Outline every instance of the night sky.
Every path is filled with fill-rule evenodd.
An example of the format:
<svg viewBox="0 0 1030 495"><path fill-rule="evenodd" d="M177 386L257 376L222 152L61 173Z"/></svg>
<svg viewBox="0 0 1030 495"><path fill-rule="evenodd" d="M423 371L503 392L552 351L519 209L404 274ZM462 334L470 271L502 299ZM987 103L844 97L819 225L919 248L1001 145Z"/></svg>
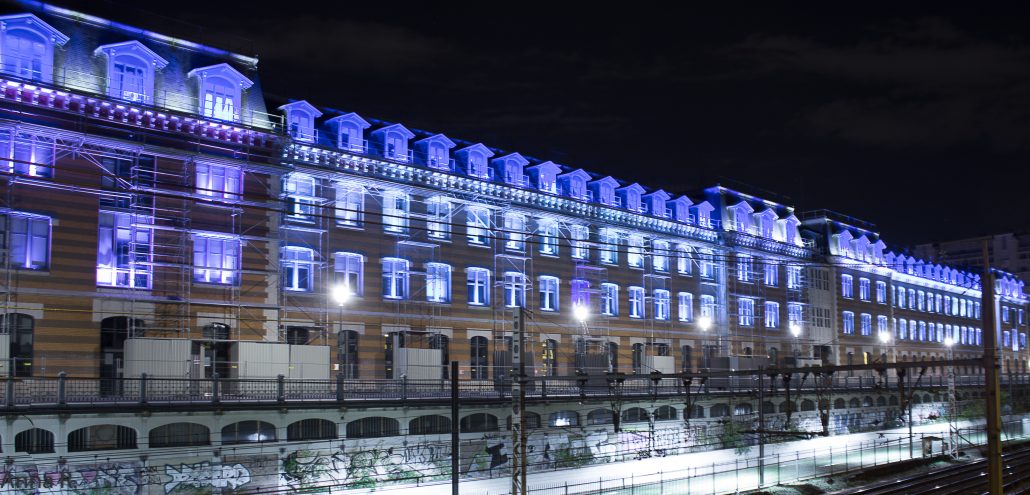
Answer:
<svg viewBox="0 0 1030 495"><path fill-rule="evenodd" d="M828 208L874 223L892 249L933 240L1030 229L1026 169L1030 153L1030 10L994 12L901 5L863 10L792 3L788 10L732 4L721 7L689 5L672 10L662 4L621 3L619 9L566 7L563 2L450 4L383 2L282 2L265 6L258 2L181 0L151 4L139 12L136 2L63 1L60 5L259 57L260 79L268 97L299 99L473 141L678 192L691 191L716 182L738 181L803 210Z"/></svg>

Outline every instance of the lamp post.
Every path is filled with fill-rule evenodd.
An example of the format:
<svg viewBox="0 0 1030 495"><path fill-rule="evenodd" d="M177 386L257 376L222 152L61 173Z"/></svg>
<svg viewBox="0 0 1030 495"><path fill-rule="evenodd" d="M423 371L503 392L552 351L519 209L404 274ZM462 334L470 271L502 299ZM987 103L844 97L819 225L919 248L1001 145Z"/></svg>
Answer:
<svg viewBox="0 0 1030 495"><path fill-rule="evenodd" d="M949 406L948 410L949 438L948 453L954 457L957 453L957 447L956 442L957 438L955 421L957 404L955 394L955 386L954 365L948 364L948 388ZM949 335L944 339L944 343L947 349L949 362L953 360L953 351L954 341L953 337Z"/></svg>
<svg viewBox="0 0 1030 495"><path fill-rule="evenodd" d="M799 367L798 361L799 357L799 337L801 333L801 326L796 323L791 323L789 329L794 339L793 353L794 355L794 368Z"/></svg>
<svg viewBox="0 0 1030 495"><path fill-rule="evenodd" d="M345 305L350 299L352 295L350 288L347 284L341 284L333 287L331 291L331 297L338 307L338 339L343 330L343 310ZM351 373L351 367L355 363L343 363L346 368L343 375L348 378L354 378L354 373Z"/></svg>
<svg viewBox="0 0 1030 495"><path fill-rule="evenodd" d="M707 343L707 339L706 337L702 339L702 356L703 360L702 364L702 368L706 370L710 369L710 351ZM705 315L700 317L697 322L697 327L706 335L712 324L712 320L710 316Z"/></svg>

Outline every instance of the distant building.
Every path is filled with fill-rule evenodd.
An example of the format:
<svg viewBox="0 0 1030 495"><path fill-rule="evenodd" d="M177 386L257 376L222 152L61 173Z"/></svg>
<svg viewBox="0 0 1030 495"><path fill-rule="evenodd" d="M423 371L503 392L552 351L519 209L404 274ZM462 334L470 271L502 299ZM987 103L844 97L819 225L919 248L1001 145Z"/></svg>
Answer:
<svg viewBox="0 0 1030 495"><path fill-rule="evenodd" d="M981 274L892 252L870 224L828 211L809 211L716 184L686 195L459 139L297 101L265 104L255 59L28 0L19 11L0 16L0 412L0 448L7 460L0 485L58 493L136 494L326 492L390 481L425 483L448 478L452 429L461 432L461 475L466 478L507 476L511 449L511 366L514 349L526 349L529 472L718 448L712 441L729 418L754 425L762 411L769 427L844 433L890 425L910 399L916 421L931 421L944 406L944 367L927 365L907 376L920 392L902 397L882 364L982 356L984 335L997 335L1007 376L1027 370L1027 298L1022 281L1004 273L996 278L997 326L981 328ZM761 400L755 376L714 376L709 372L757 369L780 377ZM794 371L796 365L872 365L835 374L830 405L829 374ZM458 417L451 418L449 387L458 378L463 400ZM524 312L528 342L513 343L513 315ZM977 394L979 367L957 370ZM780 393L788 368L793 378L794 395Z"/></svg>
<svg viewBox="0 0 1030 495"><path fill-rule="evenodd" d="M1030 280L1030 232L1012 232L990 236L989 253L991 267L1014 274L1019 280ZM969 238L921 244L915 247L914 254L919 257L954 266L976 268L982 267L982 237Z"/></svg>

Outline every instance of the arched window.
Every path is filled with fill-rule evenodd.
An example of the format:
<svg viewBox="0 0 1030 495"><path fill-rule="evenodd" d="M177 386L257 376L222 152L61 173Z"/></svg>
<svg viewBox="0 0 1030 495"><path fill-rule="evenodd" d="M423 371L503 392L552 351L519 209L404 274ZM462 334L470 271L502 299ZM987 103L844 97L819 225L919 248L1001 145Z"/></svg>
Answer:
<svg viewBox="0 0 1030 495"><path fill-rule="evenodd" d="M491 414L485 413L473 413L460 419L460 431L463 433L496 431L498 427L497 417Z"/></svg>
<svg viewBox="0 0 1030 495"><path fill-rule="evenodd" d="M376 417L368 417L349 422L346 427L346 432L347 438L373 438L395 436L399 436L399 424L397 420L392 418L382 417L374 416Z"/></svg>
<svg viewBox="0 0 1030 495"><path fill-rule="evenodd" d="M648 422L650 418L648 411L639 407L632 407L622 412L622 423L629 423Z"/></svg>
<svg viewBox="0 0 1030 495"><path fill-rule="evenodd" d="M557 353L557 341L553 339L547 339L542 344L542 360L545 376L557 376L557 361L556 357Z"/></svg>
<svg viewBox="0 0 1030 495"><path fill-rule="evenodd" d="M0 51L3 55L2 70L17 77L34 81L52 82L53 65L53 42L63 46L69 38L30 13L4 16L5 31L1 33L3 45Z"/></svg>
<svg viewBox="0 0 1030 495"><path fill-rule="evenodd" d="M471 379L476 380L484 380L488 378L488 340L482 336L475 336L470 339L470 355Z"/></svg>
<svg viewBox="0 0 1030 495"><path fill-rule="evenodd" d="M562 427L579 426L579 415L574 411L560 411L549 414L548 425L552 427Z"/></svg>
<svg viewBox="0 0 1030 495"><path fill-rule="evenodd" d="M105 396L122 393L122 371L124 364L124 347L126 339L143 336L144 320L122 317L110 317L101 321L100 341L101 355L99 362L100 394Z"/></svg>
<svg viewBox="0 0 1030 495"><path fill-rule="evenodd" d="M151 429L148 434L149 442L149 446L153 448L166 447L201 446L210 445L210 432L208 427L195 423L182 422L168 424Z"/></svg>
<svg viewBox="0 0 1030 495"><path fill-rule="evenodd" d="M662 406L656 409L654 413L654 417L655 421L663 421L676 420L678 415L677 416L677 411L674 407L666 405L667 406Z"/></svg>
<svg viewBox="0 0 1030 495"><path fill-rule="evenodd" d="M252 420L250 421L243 421L231 424L222 428L222 444L226 445L252 443L275 442L277 439L277 434L275 426L269 423L261 421Z"/></svg>
<svg viewBox="0 0 1030 495"><path fill-rule="evenodd" d="M834 401L833 409L844 409L847 407L846 402L843 398L839 398Z"/></svg>
<svg viewBox="0 0 1030 495"><path fill-rule="evenodd" d="M725 417L730 416L730 409L728 405L719 403L714 405L710 407L710 417L714 418Z"/></svg>
<svg viewBox="0 0 1030 495"><path fill-rule="evenodd" d="M762 407L763 413L767 414L776 413L776 405L769 401L764 401L762 405Z"/></svg>
<svg viewBox="0 0 1030 495"><path fill-rule="evenodd" d="M613 424L613 411L609 409L595 409L588 413L587 421L588 425L596 425Z"/></svg>
<svg viewBox="0 0 1030 495"><path fill-rule="evenodd" d="M412 419L409 423L409 429L408 433L412 435L445 434L451 432L451 419L445 416L437 415L424 415Z"/></svg>
<svg viewBox="0 0 1030 495"><path fill-rule="evenodd" d="M359 362L358 353L359 333L353 330L341 330L338 335L338 356L339 370L345 379L355 379L359 377Z"/></svg>
<svg viewBox="0 0 1030 495"><path fill-rule="evenodd" d="M882 396L878 396L876 400L876 405L879 406L885 406L888 404L887 403L886 399Z"/></svg>
<svg viewBox="0 0 1030 495"><path fill-rule="evenodd" d="M5 314L2 320L2 328L0 328L0 334L6 334L10 335L9 356L13 363L13 377L32 377L33 369L34 318L28 315L19 313Z"/></svg>
<svg viewBox="0 0 1030 495"><path fill-rule="evenodd" d="M808 399L804 399L801 403L800 411L814 411L815 409L815 405L813 401Z"/></svg>
<svg viewBox="0 0 1030 495"><path fill-rule="evenodd" d="M450 340L448 336L443 334L433 334L429 336L429 345L431 349L440 350L441 360L441 370L440 377L445 380L449 378L449 340Z"/></svg>
<svg viewBox="0 0 1030 495"><path fill-rule="evenodd" d="M287 426L287 441L315 440L330 440L338 437L338 429L336 423L328 420L315 418L311 418L293 422Z"/></svg>
<svg viewBox="0 0 1030 495"><path fill-rule="evenodd" d="M126 426L104 424L86 427L75 430L68 434L68 452L77 452L122 449L137 449L137 436L135 430Z"/></svg>
<svg viewBox="0 0 1030 495"><path fill-rule="evenodd" d="M863 401L862 406L865 407L872 407L874 403L872 397L868 396L867 396L863 398Z"/></svg>
<svg viewBox="0 0 1030 495"><path fill-rule="evenodd" d="M685 419L703 418L705 417L704 410L703 406L699 405L695 405L692 409L685 409L685 413L691 411L689 418L685 417Z"/></svg>
<svg viewBox="0 0 1030 495"><path fill-rule="evenodd" d="M745 415L749 415L753 413L753 406L749 403L740 403L735 405L734 411L734 415L737 416Z"/></svg>
<svg viewBox="0 0 1030 495"><path fill-rule="evenodd" d="M15 452L24 452L30 454L35 454L54 453L54 434L47 430L36 428L32 428L18 433L15 437Z"/></svg>
<svg viewBox="0 0 1030 495"><path fill-rule="evenodd" d="M535 429L541 427L541 418L539 414L529 411L525 411L525 422L526 420L525 427L527 429ZM506 422L505 424L506 430L512 430L512 416L509 414L506 418Z"/></svg>
<svg viewBox="0 0 1030 495"><path fill-rule="evenodd" d="M295 291L304 292L311 291L313 287L314 257L314 251L309 248L294 246L287 246L283 248L281 256L282 274L282 289L289 291Z"/></svg>
<svg viewBox="0 0 1030 495"><path fill-rule="evenodd" d="M849 408L857 408L861 407L861 403L859 399L857 398L851 398L849 402Z"/></svg>

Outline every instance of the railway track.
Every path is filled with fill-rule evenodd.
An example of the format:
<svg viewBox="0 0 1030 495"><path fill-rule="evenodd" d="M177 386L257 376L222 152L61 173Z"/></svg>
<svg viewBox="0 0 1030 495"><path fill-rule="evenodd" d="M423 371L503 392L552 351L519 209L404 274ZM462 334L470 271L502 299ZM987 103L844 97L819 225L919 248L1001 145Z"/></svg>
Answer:
<svg viewBox="0 0 1030 495"><path fill-rule="evenodd" d="M971 494L979 495L987 493L987 463L985 458L960 465L936 470L921 474L898 479L869 487L845 491L841 495L868 495ZM1003 453L1003 475L1004 493L1009 494L1030 493L1030 443L1007 448Z"/></svg>

